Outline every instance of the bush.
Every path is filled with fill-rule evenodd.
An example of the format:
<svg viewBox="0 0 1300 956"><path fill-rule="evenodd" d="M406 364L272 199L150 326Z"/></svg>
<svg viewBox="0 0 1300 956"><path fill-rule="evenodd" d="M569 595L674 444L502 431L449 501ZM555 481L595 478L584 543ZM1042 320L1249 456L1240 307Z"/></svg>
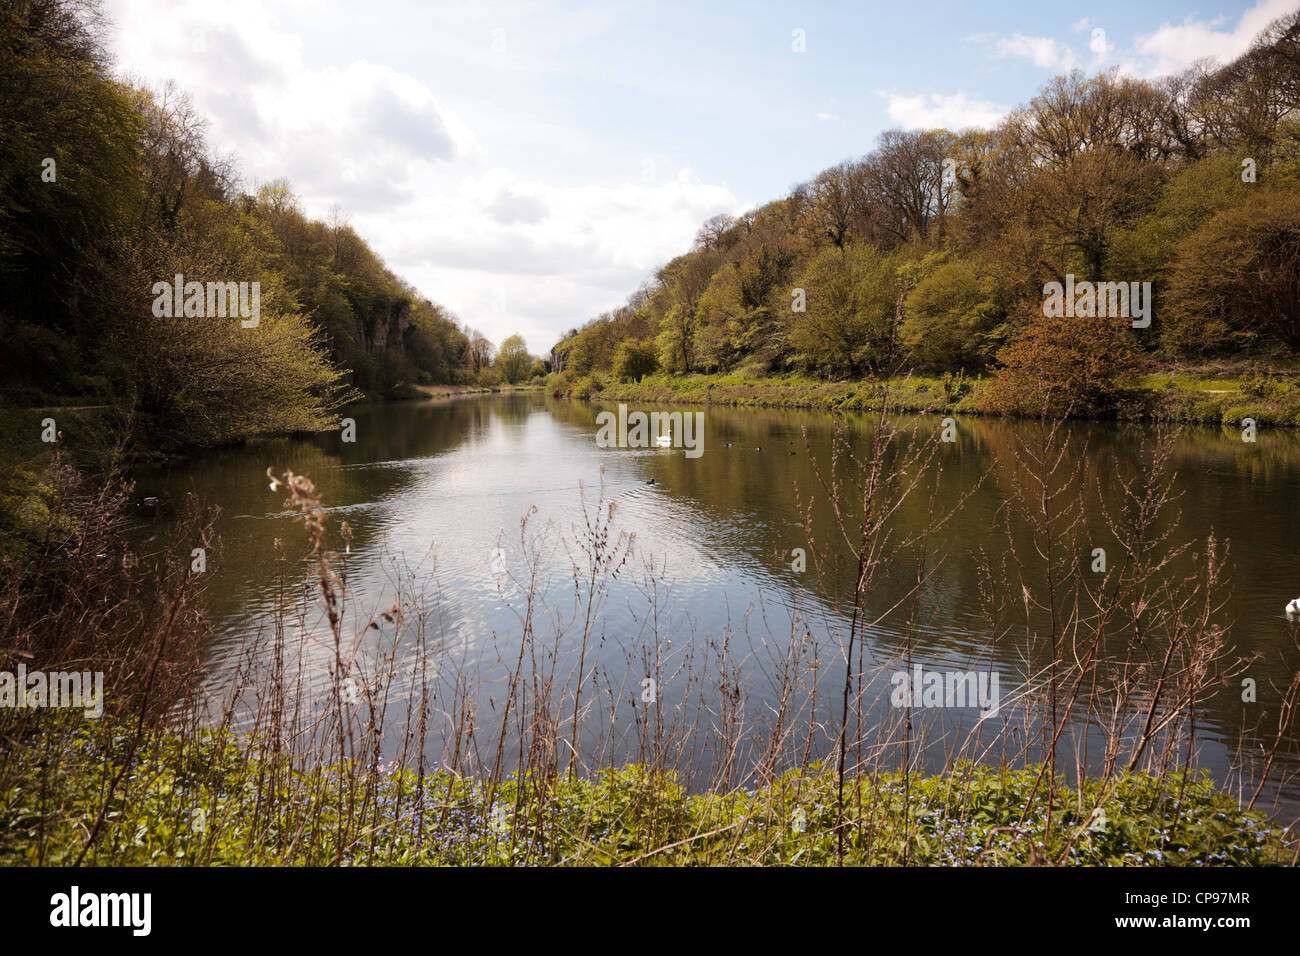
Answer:
<svg viewBox="0 0 1300 956"><path fill-rule="evenodd" d="M982 401L983 410L1002 414L1023 415L1096 415L1112 410L1119 395L1119 377L1136 366L1137 352L1123 325L1129 320L1100 317L1036 317L997 354L1002 366Z"/></svg>
<svg viewBox="0 0 1300 956"><path fill-rule="evenodd" d="M954 376L951 372L944 372L940 383L946 399L950 404L955 404L968 394L972 387L972 383L966 378L964 372L960 371Z"/></svg>
<svg viewBox="0 0 1300 956"><path fill-rule="evenodd" d="M1240 379L1240 388L1245 393L1266 400L1273 400L1281 397L1291 390L1290 384L1276 377L1254 368Z"/></svg>
<svg viewBox="0 0 1300 956"><path fill-rule="evenodd" d="M545 378L545 392L548 397L557 398L568 398L573 386L573 381L568 373L552 373Z"/></svg>
<svg viewBox="0 0 1300 956"><path fill-rule="evenodd" d="M593 373L577 381L571 395L579 399L590 399L604 389L605 383L598 373Z"/></svg>

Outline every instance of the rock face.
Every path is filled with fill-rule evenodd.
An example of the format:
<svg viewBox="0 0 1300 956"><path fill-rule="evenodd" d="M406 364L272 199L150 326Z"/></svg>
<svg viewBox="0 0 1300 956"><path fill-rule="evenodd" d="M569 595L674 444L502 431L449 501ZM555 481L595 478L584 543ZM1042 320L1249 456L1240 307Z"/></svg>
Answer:
<svg viewBox="0 0 1300 956"><path fill-rule="evenodd" d="M400 350L404 347L406 333L410 325L410 303L401 302L374 309L366 320L357 324L357 345L371 354L389 349Z"/></svg>
<svg viewBox="0 0 1300 956"><path fill-rule="evenodd" d="M350 322L351 355L340 351L336 345L334 357L340 364L352 366L351 383L365 389L373 388L376 384L373 378L361 372L358 362L373 369L384 365L386 359L402 357L407 347L408 330L412 329L411 308L410 302L386 300L374 303L364 310L355 306ZM368 356L373 362L366 361L362 356Z"/></svg>

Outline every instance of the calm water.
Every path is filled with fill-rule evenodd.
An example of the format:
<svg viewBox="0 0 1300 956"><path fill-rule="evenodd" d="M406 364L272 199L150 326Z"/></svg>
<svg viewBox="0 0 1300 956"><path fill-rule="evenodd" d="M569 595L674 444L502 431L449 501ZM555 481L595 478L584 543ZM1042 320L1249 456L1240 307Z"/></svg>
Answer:
<svg viewBox="0 0 1300 956"><path fill-rule="evenodd" d="M310 475L336 522L346 520L355 534L346 568L353 627L361 634L369 616L390 605L407 567L419 582L429 635L460 673L473 673L480 748L489 749L505 677L518 652L524 587L534 555L542 604L537 631L552 646L559 680L575 673L582 608L574 606L573 561L582 564L583 484L589 509L601 494L617 504L612 527L636 534L628 561L605 595L586 663L595 668L594 709L583 724L581 749L588 755L636 757L643 677L657 673L657 704L669 720L739 728L745 743L736 765L759 754L778 707L779 674L794 632L802 675L787 720L802 724L785 749L795 761L811 731L813 756L830 754L831 714L844 678L838 646L851 575L792 570L789 550L807 546L799 515L810 506L820 541L831 543L832 519L812 466L830 456L831 417L815 412L709 409L705 416L704 455L692 460L676 449L601 449L595 443L597 407L530 394L354 407L356 442L330 437L262 442L140 477L136 491L176 503L190 490L222 508L220 554L209 563L207 583L216 632L205 652L207 688L220 692L248 649L266 647L279 586L275 538L294 559L305 553L303 533L267 486L266 467ZM1230 542L1228 602L1222 617L1235 653L1260 655L1247 673L1258 682L1258 703L1242 704L1239 680L1217 691L1197 712L1198 762L1231 784L1231 767L1260 746L1248 728L1275 723L1279 698L1300 663L1296 630L1282 610L1299 592L1300 435L1263 433L1256 444L1243 444L1235 431L1185 430L1175 450L1180 539L1213 535ZM1016 475L1009 463L1019 423L963 419L956 444L941 446L942 469L933 500L943 510L977 488L934 542L944 559L922 591L911 636L913 659L934 671L994 667L1001 675L1004 702L1025 674L1024 638L993 641L979 601L979 555L998 561L1009 552L996 515ZM1147 428L1072 425L1072 438L1086 445L1088 483L1133 473ZM887 674L909 640L903 612L870 629L865 664L885 669L868 680L866 723L889 716ZM315 617L291 629L291 640L307 640L308 684L322 697L330 691L329 649ZM952 735L974 726L974 711L931 711L929 764L943 763ZM916 575L912 565L890 568L871 597L873 615L899 599ZM1116 561L1121 550L1091 508L1092 541ZM703 742L685 758L688 767L715 768L720 758ZM912 500L899 519L904 528L924 521L929 495ZM743 688L739 705L719 699L717 678ZM1099 751L1095 729L1080 721L1076 739ZM1300 803L1294 783L1280 795L1288 812ZM1283 765L1295 770L1293 738ZM522 539L520 520L534 506ZM395 683L404 698L408 672Z"/></svg>

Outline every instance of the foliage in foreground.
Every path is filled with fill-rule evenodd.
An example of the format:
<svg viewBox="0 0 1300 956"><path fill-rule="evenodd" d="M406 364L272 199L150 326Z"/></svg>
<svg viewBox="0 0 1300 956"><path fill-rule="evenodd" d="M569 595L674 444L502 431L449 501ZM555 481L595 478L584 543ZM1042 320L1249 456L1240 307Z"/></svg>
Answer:
<svg viewBox="0 0 1300 956"><path fill-rule="evenodd" d="M823 865L837 862L835 774L815 765L805 773L793 771L764 786L725 794L689 794L670 776L636 765L604 771L590 780L562 775L543 787L533 780L507 780L492 794L485 782L438 771L425 774L379 766L310 770L257 756L259 746L206 732L196 736L153 734L140 744L83 862L101 865ZM1283 828L1216 791L1207 775L1169 776L1163 783L1144 773L1121 776L1104 795L1096 782L1058 786L1047 831L1047 789L1034 768L1012 771L962 764L939 776L861 775L847 786L844 862L853 865L1267 865L1293 862ZM100 798L131 746L129 729L106 721L94 727L47 718L30 729L22 747L14 747L0 800L0 865L69 864L77 860L101 810Z"/></svg>

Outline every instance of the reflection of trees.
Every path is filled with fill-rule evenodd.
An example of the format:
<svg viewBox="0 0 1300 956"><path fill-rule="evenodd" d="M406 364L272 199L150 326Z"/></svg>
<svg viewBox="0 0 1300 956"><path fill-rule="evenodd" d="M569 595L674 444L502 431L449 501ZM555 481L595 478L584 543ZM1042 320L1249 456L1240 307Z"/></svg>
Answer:
<svg viewBox="0 0 1300 956"><path fill-rule="evenodd" d="M335 434L309 440L268 441L224 452L167 477L172 497L192 488L206 500L222 504L223 558L215 564L209 595L218 618L257 612L248 595L265 593L278 574L272 540L298 541L297 531L283 518L264 519L279 510L280 497L267 490L264 475L268 464L311 475L329 506L340 509L403 497L428 474L400 463L439 456L468 442L493 441L527 474L531 415L559 422L560 446L542 453L563 455L584 440L594 443L597 411L613 406L554 400L532 393L470 400L353 407L347 414L357 420L357 443L344 445ZM831 451L831 415L823 412L707 407L704 457L689 460L680 452L627 452L636 471L657 485L644 493L663 497L705 558L735 575L725 578L803 612L849 606L855 568L841 566L820 582L811 567L801 575L790 569L790 549L808 546L800 524L806 512L818 534L828 539L835 519L812 470L810 455L824 462ZM1277 561L1300 535L1300 518L1278 504L1279 488L1300 456L1300 436L1263 433L1255 446L1242 444L1236 432L1189 428L1176 443L1173 461L1182 498L1156 525L1180 539L1202 537L1210 530L1235 543L1229 555L1232 584L1245 599L1232 634L1239 653L1267 653L1259 672L1262 701L1270 676L1295 665L1297 655L1280 616L1281 605L1300 591ZM941 446L931 481L937 508L970 494L961 513L928 546L947 557L918 600L917 660L967 664L980 654L989 632L981 613L981 556L998 563L1008 555L1004 502L1026 479L1013 454L1016 443L1041 438L1040 424L996 419L961 419L956 444ZM1087 538L1117 562L1123 550L1104 522L1104 510L1117 501L1118 480L1136 475L1141 444L1152 429L1077 423L1066 428L1072 456L1079 459ZM1228 741L1259 722L1232 693L1212 697L1199 716ZM871 597L874 608L888 608L916 582L914 558L901 555L879 578ZM992 654L1008 685L1025 669L1041 669L1045 651L1037 646L1023 662L1024 641L1008 640ZM904 628L889 622L869 634L875 658L890 659L905 649ZM929 494L905 500L894 518L903 529L925 526ZM384 528L378 522L352 521L356 552L372 551ZM854 440L865 442L870 418L848 413L843 419ZM1020 554L1031 554L1026 529L1013 520L1009 527ZM449 621L470 620L478 609L466 606L447 611ZM938 416L912 419L923 432L941 428ZM723 613L717 607L698 609L706 629ZM1249 597L1278 589L1263 612ZM1168 570L1171 575L1189 571L1191 556L1183 556ZM1023 570L1027 585L1042 571L1030 565ZM472 603L454 588L441 598ZM1092 556L1082 547L1077 559L1085 569Z"/></svg>
<svg viewBox="0 0 1300 956"><path fill-rule="evenodd" d="M362 464L432 457L455 447L464 441L487 434L494 418L501 414L501 404L497 402L450 400L419 402L381 403L352 406L343 414L356 420L356 442L344 443L338 433L319 438L321 446L335 452L344 464Z"/></svg>
<svg viewBox="0 0 1300 956"><path fill-rule="evenodd" d="M825 603L852 592L854 568L842 566L820 587L814 574L794 575L785 554L804 543L799 525L801 506L812 513L814 527L827 534L833 519L829 503L820 496L809 462L809 453L824 461L830 447L830 413L707 407L705 456L693 462L679 453L647 456L645 468L665 494L688 501L701 520L694 533L726 560L738 552L756 567L767 568L781 591L810 590ZM996 560L1006 553L1008 530L1022 553L1029 553L1029 531L1018 521L1007 522L1001 510L1011 491L1028 480L1012 454L1016 441L1042 440L1044 428L1040 423L988 418L961 419L957 443L941 450L936 501L958 501L988 472L987 480L968 498L962 515L931 546L947 556L941 572L925 588L920 605L924 652L944 660L967 661L982 641L980 554ZM1265 481L1281 477L1300 454L1300 435L1268 435L1255 448L1215 429L1187 429L1176 443L1173 461L1181 500L1156 519L1152 533L1186 539L1209 533L1237 542L1229 554L1233 580L1277 580L1276 554L1300 533L1291 512L1274 516L1277 491ZM1119 481L1137 476L1143 439L1151 438L1152 428L1079 422L1066 428L1071 456L1082 456L1078 491L1084 495L1084 537L1095 547L1104 547L1112 563L1122 557L1123 543L1115 540L1104 516L1119 502ZM1280 630L1237 628L1239 649L1268 651L1272 668L1283 664ZM881 577L875 603L886 607L909 587L916 571L910 562L900 561ZM1228 695L1205 704L1206 718L1229 739L1242 725L1242 708ZM597 408L583 403L554 402L557 418L594 433ZM920 496L904 501L896 519L905 527L921 527L929 502ZM886 658L902 650L902 638L888 625L871 637ZM995 658L1010 673L1022 672L1021 647L996 647ZM1192 571L1194 557L1189 552L1170 564L1170 576ZM1265 528L1276 540L1276 547L1250 548ZM867 419L848 414L846 426L862 435ZM1044 664L1041 647L1028 662L1032 670ZM1077 555L1081 566L1091 565L1091 546ZM1025 568L1026 582L1032 584L1042 569ZM940 428L938 418L920 419L922 428ZM1217 623L1232 624L1230 607L1217 617ZM1279 608L1292 593L1277 598Z"/></svg>
<svg viewBox="0 0 1300 956"><path fill-rule="evenodd" d="M283 496L267 489L267 467L311 476L328 508L345 512L349 506L399 498L422 480L418 469L398 467L347 467L434 457L488 432L498 411L494 404L479 401L355 405L342 412L356 422L356 442L343 442L340 433L256 442L212 454L164 474L146 472L138 477L138 488L156 490L178 502L188 492L223 509L217 527L222 554L211 566L212 584L208 590L209 605L215 619L246 619L245 610L255 615L263 610L252 597L262 591L279 573L274 540L297 541L290 517L279 515ZM382 524L353 520L353 549L361 553L373 547L385 530ZM286 552L292 560L298 555L291 545Z"/></svg>

